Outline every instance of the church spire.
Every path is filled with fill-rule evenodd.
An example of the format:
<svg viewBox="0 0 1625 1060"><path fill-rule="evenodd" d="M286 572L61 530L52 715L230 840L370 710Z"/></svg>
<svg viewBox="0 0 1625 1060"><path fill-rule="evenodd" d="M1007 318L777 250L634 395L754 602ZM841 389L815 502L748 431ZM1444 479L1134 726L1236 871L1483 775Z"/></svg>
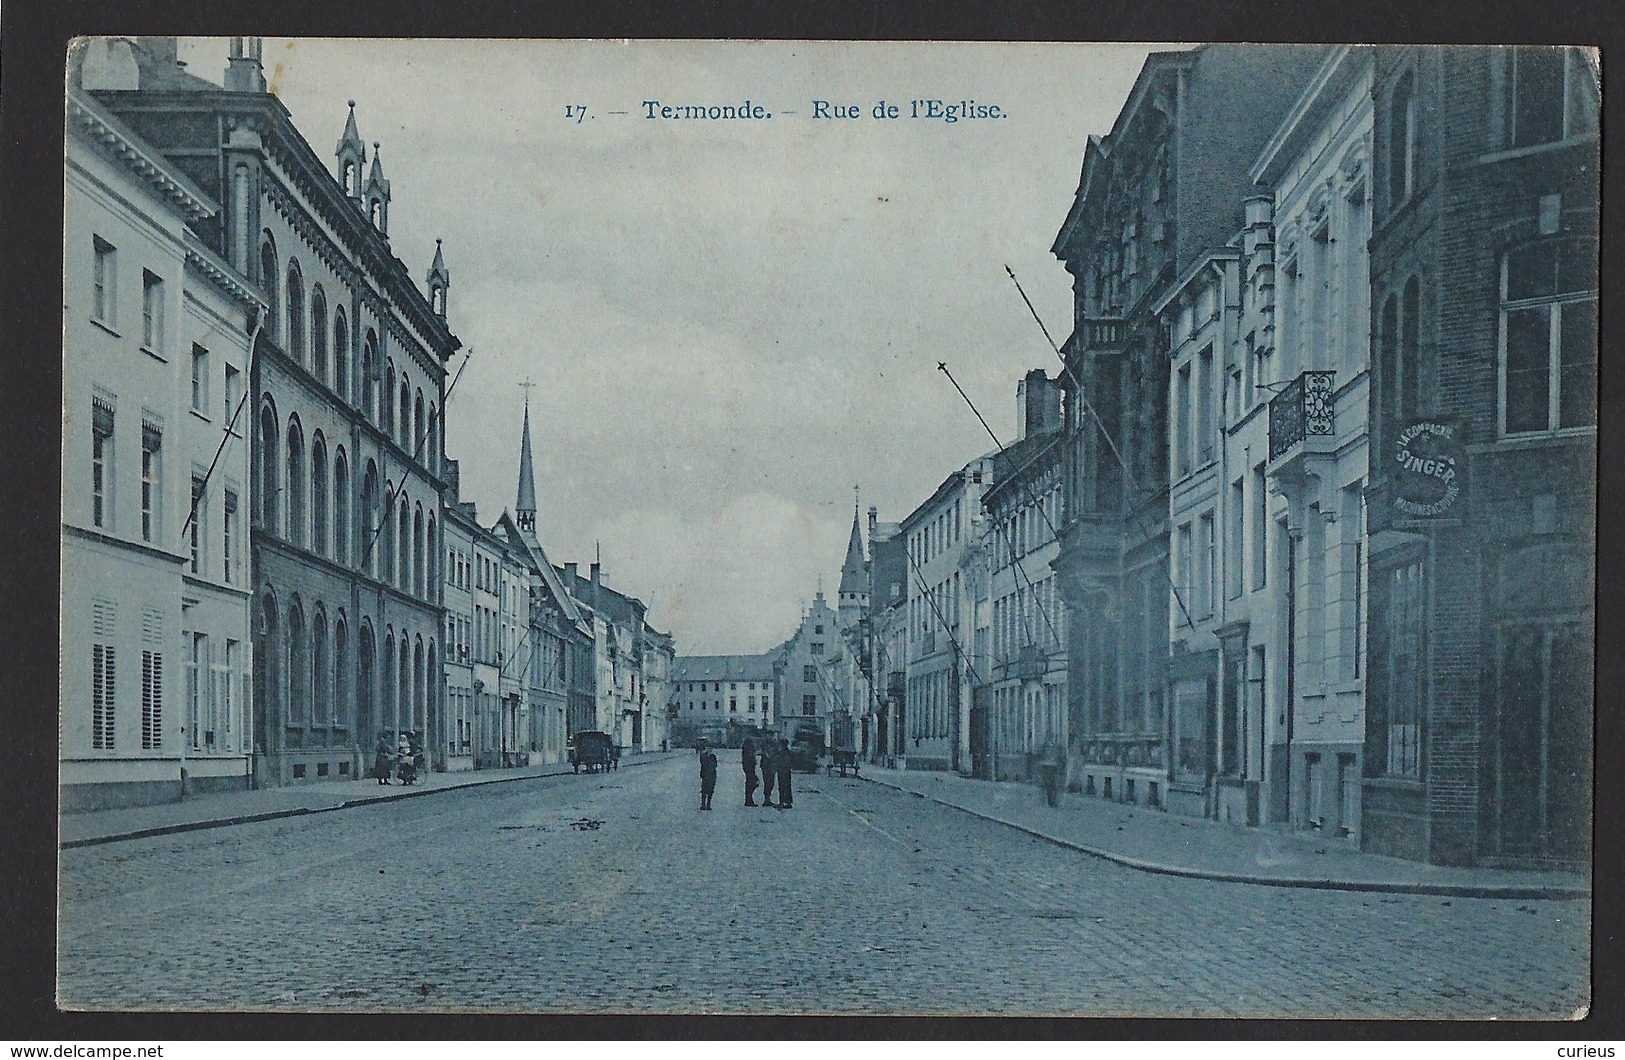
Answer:
<svg viewBox="0 0 1625 1060"><path fill-rule="evenodd" d="M854 512L850 536L839 587L839 603L840 607L861 606L867 603L868 582L860 524L858 490L854 486Z"/></svg>
<svg viewBox="0 0 1625 1060"><path fill-rule="evenodd" d="M534 386L528 379L520 385L526 392L517 496L515 510L517 524L520 530L534 537L536 526L536 499L531 447L531 436L528 406L528 390Z"/></svg>

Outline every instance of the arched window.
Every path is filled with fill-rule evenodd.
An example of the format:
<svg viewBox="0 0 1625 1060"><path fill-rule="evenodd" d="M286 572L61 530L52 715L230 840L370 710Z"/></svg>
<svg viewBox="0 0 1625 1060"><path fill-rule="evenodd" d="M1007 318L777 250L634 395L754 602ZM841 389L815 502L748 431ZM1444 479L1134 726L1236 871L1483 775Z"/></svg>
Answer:
<svg viewBox="0 0 1625 1060"><path fill-rule="evenodd" d="M413 547L411 592L420 597L424 595L424 550L425 543L424 538L425 526L422 506L419 504L415 506L413 521Z"/></svg>
<svg viewBox="0 0 1625 1060"><path fill-rule="evenodd" d="M311 723L317 726L331 724L332 703L327 638L327 627L325 613L318 607L312 625L310 666L311 670L312 704Z"/></svg>
<svg viewBox="0 0 1625 1060"><path fill-rule="evenodd" d="M310 332L312 352L312 372L322 383L328 383L328 354L327 303L325 293L319 283L312 287Z"/></svg>
<svg viewBox="0 0 1625 1060"><path fill-rule="evenodd" d="M329 556L328 540L328 515L329 491L326 442L318 430L312 438L311 477L310 483L312 518L312 535L311 546L318 555Z"/></svg>
<svg viewBox="0 0 1625 1060"><path fill-rule="evenodd" d="M280 673L277 661L280 654L278 612L275 596L267 592L262 599L254 649L254 748L262 752L268 747L267 730L283 724L282 700L280 694Z"/></svg>
<svg viewBox="0 0 1625 1060"><path fill-rule="evenodd" d="M437 406L431 401L428 406L428 417L426 426L427 440L424 460L426 465L432 473L438 473L440 449L439 445L440 429Z"/></svg>
<svg viewBox="0 0 1625 1060"><path fill-rule="evenodd" d="M432 513L427 518L425 542L426 565L425 580L425 585L430 596L434 595L438 566L439 546L437 542L435 518Z"/></svg>
<svg viewBox="0 0 1625 1060"><path fill-rule="evenodd" d="M277 323L278 311L281 303L277 293L278 279L278 269L276 252L274 243L268 233L264 236L260 252L260 286L269 307L265 329L273 341L277 339L280 333Z"/></svg>
<svg viewBox="0 0 1625 1060"><path fill-rule="evenodd" d="M400 443L404 449L411 450L412 428L413 428L410 383L403 368L400 380L400 412L399 435Z"/></svg>
<svg viewBox="0 0 1625 1060"><path fill-rule="evenodd" d="M417 389L414 404L414 432L410 441L411 448L415 455L422 459L426 460L426 436L425 404L422 389Z"/></svg>
<svg viewBox="0 0 1625 1060"><path fill-rule="evenodd" d="M362 507L358 530L361 535L355 544L363 560L364 572L370 576L375 574L377 557L373 534L377 525L379 502L379 486L376 465L370 458L366 464L363 478Z"/></svg>
<svg viewBox="0 0 1625 1060"><path fill-rule="evenodd" d="M425 719L430 711L434 711L437 706L436 699L436 693L443 683L437 676L439 672L436 668L436 652L434 642L431 638L427 645L426 654L426 671L427 681L425 689L426 708ZM427 730L429 726L425 724L425 741L427 741ZM436 717L443 716L436 712Z"/></svg>
<svg viewBox="0 0 1625 1060"><path fill-rule="evenodd" d="M1382 405L1397 419L1403 416L1399 383L1399 322L1398 295L1390 294L1383 305L1380 317L1378 342L1379 346L1379 368Z"/></svg>
<svg viewBox="0 0 1625 1060"><path fill-rule="evenodd" d="M280 493L279 455L281 451L279 425L274 407L267 405L262 410L260 419L259 472L259 517L262 528L280 537L279 510L278 500Z"/></svg>
<svg viewBox="0 0 1625 1060"><path fill-rule="evenodd" d="M305 483L306 467L303 435L297 417L291 417L288 424L287 445L287 515L286 538L293 544L302 546L306 544L307 529L305 501Z"/></svg>
<svg viewBox="0 0 1625 1060"><path fill-rule="evenodd" d="M349 337L347 324L343 308L335 309L332 332L333 368L333 385L338 394L347 401L353 400L353 390L350 374L348 351L349 347Z"/></svg>
<svg viewBox="0 0 1625 1060"><path fill-rule="evenodd" d="M1402 420L1418 414L1420 394L1420 287L1418 277L1412 276L1404 287L1400 302L1397 359L1397 385L1398 413Z"/></svg>
<svg viewBox="0 0 1625 1060"><path fill-rule="evenodd" d="M356 729L355 738L357 743L365 744L377 737L379 725L376 710L375 650L373 629L364 618L359 633L356 696L355 702L358 709L350 716Z"/></svg>
<svg viewBox="0 0 1625 1060"><path fill-rule="evenodd" d="M287 271L286 292L286 353L301 365L305 363L305 300L301 269L296 260L290 260Z"/></svg>
<svg viewBox="0 0 1625 1060"><path fill-rule="evenodd" d="M350 197L356 197L358 192L358 175L356 162L348 161L344 163L342 174L342 184L345 194Z"/></svg>
<svg viewBox="0 0 1625 1060"><path fill-rule="evenodd" d="M392 359L387 361L387 366L384 378L383 409L381 426L386 433L393 435L395 420L395 369Z"/></svg>
<svg viewBox="0 0 1625 1060"><path fill-rule="evenodd" d="M288 725L301 726L307 724L310 681L307 653L308 649L302 607L296 597L291 604L285 640L285 672L288 678Z"/></svg>
<svg viewBox="0 0 1625 1060"><path fill-rule="evenodd" d="M386 627L386 633L383 652L380 658L380 670L381 680L379 689L377 726L380 731L387 729L396 729L395 718L395 706L398 683L398 666L395 651L395 639L392 627Z"/></svg>
<svg viewBox="0 0 1625 1060"><path fill-rule="evenodd" d="M379 511L374 514L364 532L370 537L376 535L376 549L379 558L378 579L384 582L393 582L395 578L395 520L393 511L380 507ZM392 504L395 486L386 480L380 500L383 504Z"/></svg>
<svg viewBox="0 0 1625 1060"><path fill-rule="evenodd" d="M333 646L333 666L331 680L331 722L336 726L347 729L352 727L352 716L350 710L350 676L348 658L347 626L344 615L341 610L336 617Z"/></svg>
<svg viewBox="0 0 1625 1060"><path fill-rule="evenodd" d="M404 630L399 645L398 679L396 700L398 724L402 730L411 728L411 692L410 648Z"/></svg>
<svg viewBox="0 0 1625 1060"><path fill-rule="evenodd" d="M1597 426L1597 241L1588 237L1540 241L1513 248L1503 257L1501 282L1500 425L1503 435L1528 434Z"/></svg>
<svg viewBox="0 0 1625 1060"><path fill-rule="evenodd" d="M377 387L381 372L378 362L377 342L376 334L369 328L364 337L362 360L362 411L367 420L375 420L377 402Z"/></svg>
<svg viewBox="0 0 1625 1060"><path fill-rule="evenodd" d="M400 498L397 546L399 550L399 569L396 581L397 586L403 591L411 591L411 534L410 511L405 495Z"/></svg>
<svg viewBox="0 0 1625 1060"><path fill-rule="evenodd" d="M335 452L333 468L333 554L338 563L347 565L350 561L349 542L351 530L349 509L350 487L347 462L344 449L341 445Z"/></svg>
<svg viewBox="0 0 1625 1060"><path fill-rule="evenodd" d="M412 729L420 731L425 729L426 709L426 681L424 645L421 637L417 637L414 642L413 655L413 678Z"/></svg>
<svg viewBox="0 0 1625 1060"><path fill-rule="evenodd" d="M1397 80L1391 96L1388 111L1388 207L1390 212L1409 197L1414 187L1416 132L1416 104L1413 74L1408 70Z"/></svg>

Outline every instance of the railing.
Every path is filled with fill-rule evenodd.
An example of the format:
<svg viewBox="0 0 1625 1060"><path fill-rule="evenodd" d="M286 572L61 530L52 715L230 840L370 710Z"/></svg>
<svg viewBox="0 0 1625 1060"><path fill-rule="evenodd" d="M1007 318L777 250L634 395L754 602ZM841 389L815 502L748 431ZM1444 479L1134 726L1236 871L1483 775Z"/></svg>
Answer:
<svg viewBox="0 0 1625 1060"><path fill-rule="evenodd" d="M1085 318L1081 323L1083 346L1088 349L1120 346L1123 340L1125 322L1120 318L1102 318Z"/></svg>
<svg viewBox="0 0 1625 1060"><path fill-rule="evenodd" d="M1082 739L1078 744L1080 756L1086 763L1160 767L1164 765L1163 741L1161 736L1140 734L1103 734Z"/></svg>
<svg viewBox="0 0 1625 1060"><path fill-rule="evenodd" d="M1330 436L1334 434L1333 399L1335 371L1304 371L1271 400L1269 407L1269 457L1273 461L1310 436Z"/></svg>

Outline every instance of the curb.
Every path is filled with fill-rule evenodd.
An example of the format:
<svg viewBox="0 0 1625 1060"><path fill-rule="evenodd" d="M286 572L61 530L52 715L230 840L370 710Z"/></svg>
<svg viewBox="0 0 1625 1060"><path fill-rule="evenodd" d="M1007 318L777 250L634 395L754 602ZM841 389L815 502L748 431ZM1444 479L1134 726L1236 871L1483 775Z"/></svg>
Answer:
<svg viewBox="0 0 1625 1060"><path fill-rule="evenodd" d="M1047 842L1138 871L1186 878L1274 887L1453 897L1541 900L1591 899L1590 889L1577 887L1521 885L1433 884L1422 882L1358 881L1323 878L1272 877L1177 866L1140 859L1055 836L1036 828L883 780L865 777L870 782L1020 831Z"/></svg>
<svg viewBox="0 0 1625 1060"><path fill-rule="evenodd" d="M291 817L319 814L492 785L575 775L573 771L567 769L557 772L494 777L465 783L407 790L368 798L349 799L331 806L302 806L258 813L157 826L112 834L59 841L58 850L64 850L167 835L241 825ZM652 760L630 760L623 763L629 766L652 764Z"/></svg>

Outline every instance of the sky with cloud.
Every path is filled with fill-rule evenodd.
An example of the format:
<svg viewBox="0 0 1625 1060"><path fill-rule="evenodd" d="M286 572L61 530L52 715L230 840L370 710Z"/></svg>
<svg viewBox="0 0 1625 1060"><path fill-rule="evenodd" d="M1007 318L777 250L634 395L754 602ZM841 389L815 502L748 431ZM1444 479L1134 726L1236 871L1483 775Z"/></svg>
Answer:
<svg viewBox="0 0 1625 1060"><path fill-rule="evenodd" d="M1004 442L1014 437L1016 381L1029 369L1058 363L1003 269L1011 265L1058 342L1070 331L1070 279L1048 250L1074 196L1086 136L1108 132L1149 48L1135 45L271 40L263 46L267 77L318 155L330 163L352 98L363 138L379 142L392 191L390 244L421 284L439 237L452 275L449 322L472 353L446 409L446 453L461 462L462 492L488 524L514 505L525 380L529 378L541 541L554 562L589 562L601 546L607 582L652 604L651 622L676 636L679 654L761 652L787 637L820 582L833 595L852 517L854 483L885 522L902 520L948 473L993 445L936 365L944 360ZM753 121L648 120L642 101L700 105L759 104L776 117ZM954 122L907 118L912 98L997 104L1007 117ZM180 53L193 73L218 82L225 65L225 40L189 40ZM815 120L814 100L860 107L859 120ZM879 100L899 105L903 118L879 122L871 113ZM586 119L566 118L566 107L586 106Z"/></svg>

